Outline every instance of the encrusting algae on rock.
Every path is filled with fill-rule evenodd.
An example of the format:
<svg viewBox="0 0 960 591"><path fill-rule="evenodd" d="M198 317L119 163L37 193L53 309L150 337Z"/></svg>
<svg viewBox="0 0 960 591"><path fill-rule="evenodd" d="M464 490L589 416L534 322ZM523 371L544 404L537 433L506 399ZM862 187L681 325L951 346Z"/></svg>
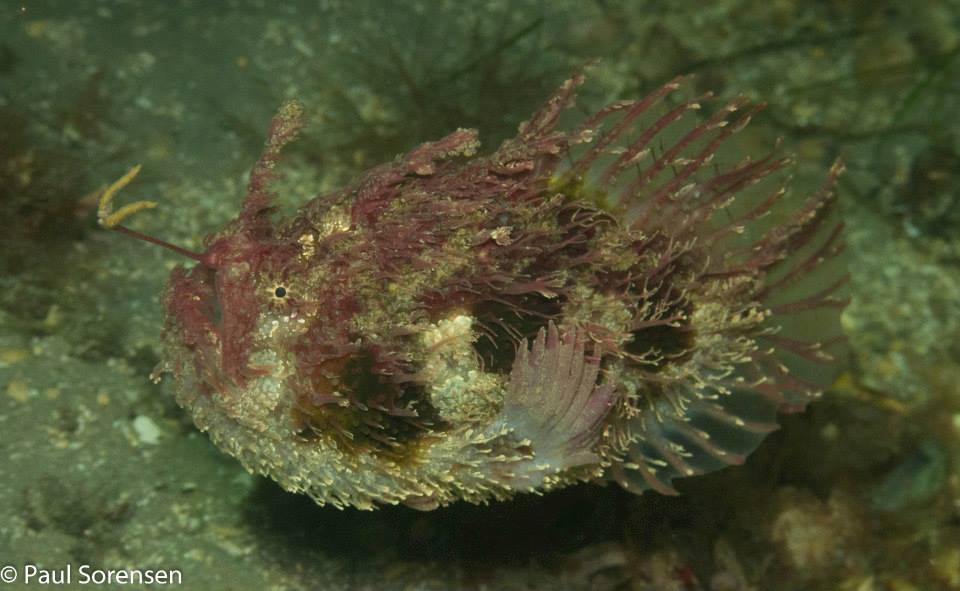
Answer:
<svg viewBox="0 0 960 591"><path fill-rule="evenodd" d="M268 187L281 148L295 138L303 122L300 107L288 102L274 120L237 219L207 239L202 254L188 251L120 225L126 215L153 204L131 204L114 213L109 203L136 170L105 191L100 210L102 225L174 250L198 261L191 269L175 268L164 295L163 371L173 373L178 401L216 444L251 470L324 504L372 509L380 502L429 509L459 500L486 502L524 492L544 492L580 481L615 481L628 490L674 493L672 480L740 463L776 425L777 412L801 410L831 383L835 356L844 349L839 323L846 272L839 260L841 224L834 213L835 164L822 190L794 206L785 206L784 188L773 179L788 159L768 155L721 170L711 163L722 142L743 128L759 107L737 99L702 119L696 114L707 95L660 107L684 82L676 79L641 100L615 102L567 130L558 123L584 76L570 79L508 140L489 156L477 156L477 131L460 129L366 173L350 186L306 202L291 219L276 220ZM785 207L790 214L780 224L764 220Z"/></svg>

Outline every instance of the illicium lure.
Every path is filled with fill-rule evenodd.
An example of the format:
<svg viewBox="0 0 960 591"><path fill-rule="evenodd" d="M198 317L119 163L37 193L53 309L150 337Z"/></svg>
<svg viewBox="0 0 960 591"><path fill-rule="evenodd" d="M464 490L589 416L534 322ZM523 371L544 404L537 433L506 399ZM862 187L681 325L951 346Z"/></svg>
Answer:
<svg viewBox="0 0 960 591"><path fill-rule="evenodd" d="M711 98L672 99L683 80L672 81L641 100L615 102L570 128L558 123L583 75L568 80L499 150L477 157L477 131L460 129L366 173L349 186L306 202L291 219L275 219L268 185L282 147L294 139L302 125L301 107L287 102L274 119L238 216L194 253L120 225L129 214L155 204L140 201L113 212L111 199L138 172L136 168L102 194L100 224L173 250L198 262L191 268L176 267L164 294L163 370L172 373L178 402L217 445L253 472L270 476L288 490L307 493L319 503L370 509L384 502L429 509L459 500L478 502L555 489L580 481L612 480L631 491L674 492L672 480L740 463L776 425L777 412L800 410L832 382L832 361L843 347L839 325L845 270L839 260L841 225L835 217L833 187L840 165L834 165L822 190L791 206L774 175L788 160L770 155L719 170L711 162L721 143L744 127L758 108L738 99L703 116L695 112Z"/></svg>

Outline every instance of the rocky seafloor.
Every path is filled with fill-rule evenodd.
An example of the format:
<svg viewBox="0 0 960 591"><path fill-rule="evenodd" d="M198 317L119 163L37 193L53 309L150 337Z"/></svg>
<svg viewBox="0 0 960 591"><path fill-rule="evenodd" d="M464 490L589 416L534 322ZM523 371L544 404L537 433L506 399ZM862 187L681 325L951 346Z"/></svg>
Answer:
<svg viewBox="0 0 960 591"><path fill-rule="evenodd" d="M217 590L754 590L922 591L960 588L960 215L960 7L956 1L801 2L796 0L391 2L139 1L22 2L0 4L0 566L89 564L103 569L158 568L182 570L183 588ZM767 101L770 106L750 127L745 140L761 147L783 137L783 150L797 155L796 184L810 187L839 155L848 163L839 191L847 229L852 299L843 319L851 350L849 364L833 388L804 414L791 415L744 466L681 482L679 497L633 496L612 487L585 486L489 506L454 506L426 514L399 507L370 512L324 508L243 471L238 463L217 451L174 404L168 383L152 384L147 377L159 358L159 295L176 256L96 228L96 190L138 162L144 167L128 198L154 198L162 207L135 220L137 227L191 247L233 215L272 112L285 98L300 98L312 125L291 151L281 193L288 206L336 186L373 164L458 127L478 127L486 147L496 146L574 67L600 57L581 99L588 105L641 94L679 73L693 72L695 88Z"/></svg>

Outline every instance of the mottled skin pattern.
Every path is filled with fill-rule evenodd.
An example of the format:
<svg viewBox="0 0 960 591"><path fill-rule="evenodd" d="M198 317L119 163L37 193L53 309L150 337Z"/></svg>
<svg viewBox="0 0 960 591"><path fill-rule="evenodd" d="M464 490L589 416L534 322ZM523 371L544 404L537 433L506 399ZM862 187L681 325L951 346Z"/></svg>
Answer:
<svg viewBox="0 0 960 591"><path fill-rule="evenodd" d="M315 198L286 221L271 218L269 181L281 147L294 138L300 125L299 108L288 103L274 121L239 217L209 239L196 267L175 269L165 294L164 369L174 375L178 402L217 445L254 472L270 476L288 490L306 492L319 503L364 508L398 502L426 510L462 499L480 503L526 491L546 491L578 481L610 479L635 492L651 488L672 494L672 479L739 463L776 424L776 412L800 409L830 384L831 350L841 346L838 325L844 271L838 261L840 225L831 219L834 167L822 192L787 205L777 184L762 180L785 164L784 158L747 159L722 172L710 162L724 139L742 128L756 109L739 100L704 116L694 113L708 96L659 107L682 84L673 81L643 100L616 102L567 131L558 122L583 76L568 81L511 139L489 156L476 156L477 132L462 129L373 170L345 189ZM776 224L765 220L771 212L785 212Z"/></svg>

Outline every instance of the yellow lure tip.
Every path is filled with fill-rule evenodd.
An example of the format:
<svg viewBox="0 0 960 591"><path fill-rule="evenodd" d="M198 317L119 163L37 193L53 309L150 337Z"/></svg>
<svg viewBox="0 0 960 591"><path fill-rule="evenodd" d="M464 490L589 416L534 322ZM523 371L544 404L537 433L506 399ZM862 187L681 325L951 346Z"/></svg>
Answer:
<svg viewBox="0 0 960 591"><path fill-rule="evenodd" d="M101 226L109 229L114 227L131 215L141 210L155 208L158 203L150 201L140 201L126 205L114 212L112 208L112 202L118 192L129 184L139 173L142 167L138 163L126 173L103 190L98 203L98 221Z"/></svg>

